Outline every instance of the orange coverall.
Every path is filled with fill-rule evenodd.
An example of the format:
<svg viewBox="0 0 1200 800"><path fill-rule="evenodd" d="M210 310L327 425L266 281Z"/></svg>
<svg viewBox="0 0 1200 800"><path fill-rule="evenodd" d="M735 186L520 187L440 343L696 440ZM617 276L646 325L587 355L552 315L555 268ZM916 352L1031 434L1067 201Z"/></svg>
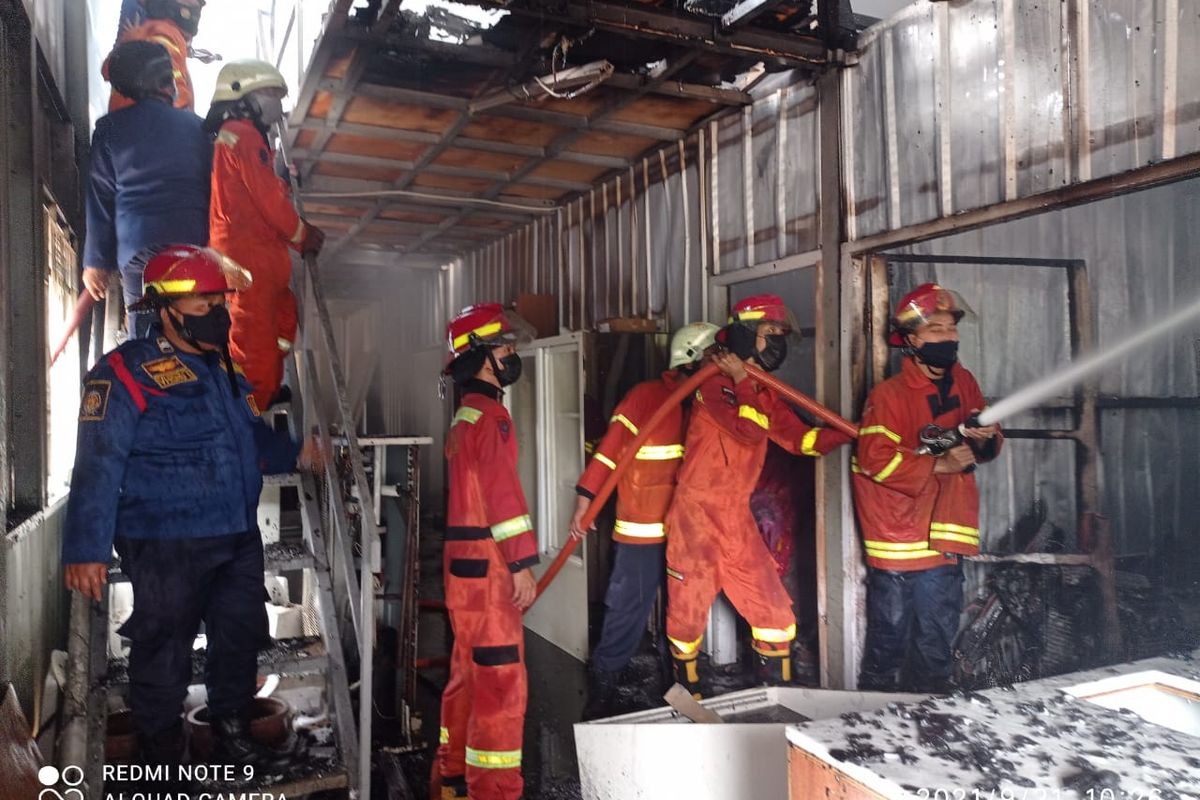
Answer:
<svg viewBox="0 0 1200 800"><path fill-rule="evenodd" d="M519 800L523 790L521 766L523 727L527 696L522 613L512 602L514 587L512 574L538 563L536 541L517 471L517 442L510 415L499 401L501 392L487 383L469 381L446 440L449 483L444 569L446 604L455 638L449 680L442 697L439 763L444 797L469 797L481 800Z"/></svg>
<svg viewBox="0 0 1200 800"><path fill-rule="evenodd" d="M613 533L613 540L625 544L661 544L665 538L664 520L674 491L676 476L684 454L683 437L684 410L679 405L652 432L620 479L617 488L617 516ZM676 372L665 372L659 380L645 381L632 388L615 410L607 430L578 482L577 489L593 499L615 467L629 443L678 385Z"/></svg>
<svg viewBox="0 0 1200 800"><path fill-rule="evenodd" d="M292 204L288 187L274 172L274 154L262 133L248 120L228 120L222 126L215 141L211 190L210 221L210 246L228 256L252 274L253 286L234 295L229 305L232 322L230 350L254 388L254 396L259 408L267 409L283 380L283 361L297 333L297 303L289 287L292 265L288 247L299 250L306 228Z"/></svg>
<svg viewBox="0 0 1200 800"><path fill-rule="evenodd" d="M810 428L773 392L748 378L736 384L725 375L714 375L697 392L687 432L685 459L667 521L668 606L667 634L674 657L681 661L694 660L698 655L711 604L722 589L751 627L755 651L764 656L787 656L795 634L795 621L791 603L750 511L750 499L763 464L769 438L792 453L819 456L849 441L846 435L832 428Z"/></svg>
<svg viewBox="0 0 1200 800"><path fill-rule="evenodd" d="M944 554L976 555L979 551L979 494L974 473L933 474L936 457L915 454L921 429L932 423L942 427L954 427L966 421L973 409L983 409L986 403L974 376L958 363L952 366L947 394L942 398L938 385L925 376L911 358L905 358L901 373L879 384L870 393L861 424L856 454L852 462L854 498L864 540L867 564L878 569L897 571L924 570L948 564ZM984 445L971 444L980 463L996 458L1004 438L999 434Z"/></svg>
<svg viewBox="0 0 1200 800"><path fill-rule="evenodd" d="M194 111L194 93L190 76L187 67L189 44L184 34L177 25L168 20L158 19L151 19L124 32L119 38L118 44L133 41L148 41L163 45L170 55L174 72L176 92L175 108ZM126 97L114 89L110 93L109 113L134 105L134 101ZM108 63L107 58L102 68L102 73L107 81L108 75Z"/></svg>

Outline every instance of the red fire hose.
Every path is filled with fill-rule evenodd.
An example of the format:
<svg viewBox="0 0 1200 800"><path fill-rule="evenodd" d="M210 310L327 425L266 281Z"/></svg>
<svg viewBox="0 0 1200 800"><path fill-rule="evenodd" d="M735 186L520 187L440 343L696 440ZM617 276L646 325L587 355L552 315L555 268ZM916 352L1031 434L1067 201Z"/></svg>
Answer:
<svg viewBox="0 0 1200 800"><path fill-rule="evenodd" d="M634 459L639 448L667 415L706 380L717 371L717 366L708 363L680 385L664 402L625 449L612 472L601 487L581 520L581 527L587 531L611 495L625 470ZM771 388L806 411L852 437L857 437L857 429L853 424L791 387L750 364L746 364L747 373L757 381ZM542 576L537 585L538 599L561 570L580 542L571 536L550 566Z"/></svg>

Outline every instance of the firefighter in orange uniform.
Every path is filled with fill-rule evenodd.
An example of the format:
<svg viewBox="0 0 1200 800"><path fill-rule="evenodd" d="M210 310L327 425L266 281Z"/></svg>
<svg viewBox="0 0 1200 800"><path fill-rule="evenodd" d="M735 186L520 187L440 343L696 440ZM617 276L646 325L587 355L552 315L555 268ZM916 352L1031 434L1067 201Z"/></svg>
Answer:
<svg viewBox="0 0 1200 800"><path fill-rule="evenodd" d="M262 410L288 397L287 393L277 396L283 379L283 363L297 334L296 300L289 286L292 268L289 247L306 255L319 253L324 241L323 231L305 222L293 207L287 185L275 174L270 128L283 118L282 100L288 91L284 77L270 64L259 61L233 61L221 68L205 128L215 133L210 214L210 246L235 260L253 274L252 288L236 296L231 306L231 351L254 388L254 398Z"/></svg>
<svg viewBox="0 0 1200 800"><path fill-rule="evenodd" d="M753 382L747 375L743 361L751 359L768 372L777 369L786 358L788 336L798 328L779 296L758 294L736 304L730 322L716 338L727 351L713 357L723 374L711 377L698 390L687 429L686 454L666 524L670 534L667 545L668 606L667 629L677 680L698 696L700 690L697 659L711 604L721 590L750 625L760 681L783 684L791 680L790 647L796 631L792 603L777 573L751 513L750 499L766 456L768 438L793 453L819 457L850 439L834 429L809 427L774 392Z"/></svg>
<svg viewBox="0 0 1200 800"><path fill-rule="evenodd" d="M442 798L470 797L479 800L518 800L523 790L521 767L523 725L527 696L522 613L535 599L536 583L530 568L538 562L536 539L517 471L517 442L512 420L501 401L504 387L519 379L522 364L513 344L530 336L527 324L495 303L468 307L448 325L447 339L452 359L445 370L462 392L461 404L453 418L446 445L449 481L444 570L446 604L455 638L448 683L442 696L440 744L435 778L440 775Z"/></svg>
<svg viewBox="0 0 1200 800"><path fill-rule="evenodd" d="M117 44L133 41L148 41L160 44L168 51L172 63L175 81L175 107L190 111L194 110L194 94L187 63L191 41L198 31L204 0L146 0L143 4L146 18L142 23L120 32ZM110 94L109 113L134 105L136 101L123 95L114 88ZM104 77L108 81L108 61L102 68Z"/></svg>
<svg viewBox="0 0 1200 800"><path fill-rule="evenodd" d="M585 719L609 715L622 673L636 652L662 580L666 537L665 518L674 492L676 476L684 455L685 408L681 404L656 426L618 482L617 518L613 529L614 551L613 566L605 598L605 614L599 643L592 653ZM609 426L576 486L577 502L570 532L579 539L586 533L581 522L593 500L618 463L628 445L685 378L696 371L719 329L713 324L698 322L684 326L671 338L669 369L658 379L641 382L630 390L614 410Z"/></svg>
<svg viewBox="0 0 1200 800"><path fill-rule="evenodd" d="M852 464L854 496L868 565L868 630L859 688L886 691L943 691L949 687L953 665L951 651L962 608L962 574L959 557L979 553L979 497L973 467L997 457L1003 438L997 426L971 426L968 420L985 406L983 395L973 375L957 362L958 324L968 309L954 293L932 283L921 285L903 298L893 318L889 346L904 348L906 356L900 373L877 385L869 395L860 428L856 456ZM964 442L939 456L918 453L920 432L928 425L955 429L964 423Z"/></svg>

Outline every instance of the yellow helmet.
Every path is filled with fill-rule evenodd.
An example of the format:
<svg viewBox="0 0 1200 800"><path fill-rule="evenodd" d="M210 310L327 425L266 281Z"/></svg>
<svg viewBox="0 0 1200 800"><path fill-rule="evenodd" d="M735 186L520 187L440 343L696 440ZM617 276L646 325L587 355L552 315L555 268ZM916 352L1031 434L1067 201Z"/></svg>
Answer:
<svg viewBox="0 0 1200 800"><path fill-rule="evenodd" d="M255 60L238 60L226 63L219 72L212 101L213 103L240 100L253 90L275 88L282 90L285 95L288 90L286 81L281 73L271 63Z"/></svg>

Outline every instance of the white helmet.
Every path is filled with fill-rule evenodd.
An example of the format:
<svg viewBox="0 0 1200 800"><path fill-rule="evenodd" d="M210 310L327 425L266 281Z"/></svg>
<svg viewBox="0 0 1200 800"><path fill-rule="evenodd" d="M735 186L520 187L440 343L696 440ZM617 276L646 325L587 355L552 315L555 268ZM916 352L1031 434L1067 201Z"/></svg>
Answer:
<svg viewBox="0 0 1200 800"><path fill-rule="evenodd" d="M239 60L226 63L219 72L212 101L214 103L240 100L254 90L272 88L281 90L285 95L288 90L285 78L274 66L267 62L255 60Z"/></svg>
<svg viewBox="0 0 1200 800"><path fill-rule="evenodd" d="M699 361L703 356L706 349L714 344L716 333L720 330L718 326L707 322L696 322L683 326L671 338L669 366L674 369L680 366Z"/></svg>

